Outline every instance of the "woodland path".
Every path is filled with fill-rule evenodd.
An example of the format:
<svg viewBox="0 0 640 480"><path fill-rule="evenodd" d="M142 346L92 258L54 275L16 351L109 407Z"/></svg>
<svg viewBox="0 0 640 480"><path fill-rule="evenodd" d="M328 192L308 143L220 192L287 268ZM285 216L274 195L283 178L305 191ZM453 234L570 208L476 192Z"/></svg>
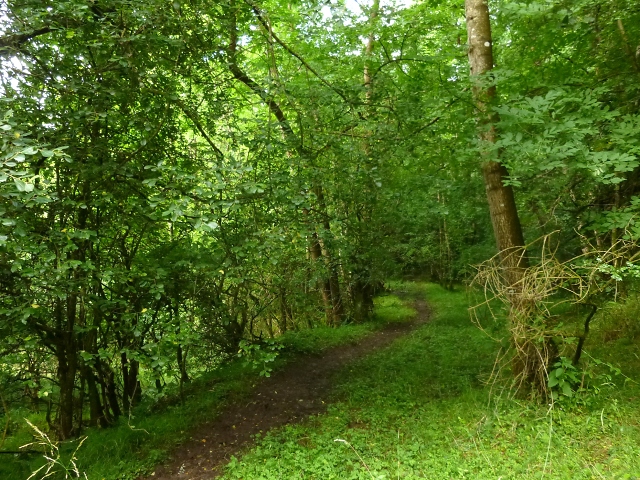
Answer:
<svg viewBox="0 0 640 480"><path fill-rule="evenodd" d="M355 343L335 347L316 355L301 355L268 378L263 379L248 396L225 408L216 419L199 426L191 434L191 439L175 450L170 461L156 469L153 475L145 478L156 480L182 479L187 480L210 480L218 477L231 456L239 454L253 444L254 435L289 424L298 423L308 417L325 412L336 373L350 363L389 345L396 339L408 333L429 319L429 308L424 300L416 299L411 306L418 312L411 321L392 323L380 330L372 333Z"/></svg>

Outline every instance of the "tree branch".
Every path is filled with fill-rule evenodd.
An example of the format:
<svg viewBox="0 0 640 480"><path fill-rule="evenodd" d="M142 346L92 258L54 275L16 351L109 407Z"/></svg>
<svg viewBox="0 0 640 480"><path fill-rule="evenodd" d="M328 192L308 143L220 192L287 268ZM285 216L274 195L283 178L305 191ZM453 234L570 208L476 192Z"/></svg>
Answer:
<svg viewBox="0 0 640 480"><path fill-rule="evenodd" d="M331 84L325 79L300 55L290 47L276 35L270 25L263 16L259 8L249 0L244 0L251 8L260 22L274 40L289 53L300 61L304 67L320 80L320 82L326 86L342 98L348 105L353 105L353 101L347 98L343 92Z"/></svg>
<svg viewBox="0 0 640 480"><path fill-rule="evenodd" d="M12 51L17 51L25 43L39 36L47 34L55 30L50 26L46 26L29 33L8 35L0 38L0 55L8 53Z"/></svg>
<svg viewBox="0 0 640 480"><path fill-rule="evenodd" d="M230 24L228 53L229 59L228 67L234 78L243 83L266 103L269 109L274 115L278 121L283 132L288 140L293 140L295 135L283 111L277 102L271 98L266 92L238 66L237 59L237 35L236 12L233 10L234 6L232 4L230 14Z"/></svg>
<svg viewBox="0 0 640 480"><path fill-rule="evenodd" d="M584 344L588 335L590 323L592 319L597 311L598 307L593 304L584 304L587 306L591 307L592 311L590 312L585 321L584 328L584 333L579 339L575 354L572 362L573 366L577 366L580 360Z"/></svg>

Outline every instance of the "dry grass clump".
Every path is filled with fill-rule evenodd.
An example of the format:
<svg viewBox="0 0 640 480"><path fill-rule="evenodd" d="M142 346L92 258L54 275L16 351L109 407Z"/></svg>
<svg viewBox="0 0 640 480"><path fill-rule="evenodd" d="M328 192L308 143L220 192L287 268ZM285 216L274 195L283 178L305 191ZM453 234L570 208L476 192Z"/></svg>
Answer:
<svg viewBox="0 0 640 480"><path fill-rule="evenodd" d="M506 365L510 365L514 379L515 391L534 391L547 398L549 394L547 383L549 367L558 360L559 352L556 340L563 337L552 314L561 304L584 305L591 307L574 356L574 364L578 363L583 345L589 330L589 323L602 300L608 296L617 297L621 272L636 267L631 263L639 254L635 243L620 241L607 250L598 249L585 242L583 254L565 261L559 260L552 245L552 234L541 238L524 249L502 252L477 267L477 273L471 284L483 291L484 300L470 309L474 321L480 326L478 312L487 310L496 319L495 304L500 304L507 310L510 336L510 346L507 352L501 355L493 378ZM536 250L540 252L538 258L529 257L529 262L522 262L520 257ZM524 263L531 263L529 267L513 267Z"/></svg>

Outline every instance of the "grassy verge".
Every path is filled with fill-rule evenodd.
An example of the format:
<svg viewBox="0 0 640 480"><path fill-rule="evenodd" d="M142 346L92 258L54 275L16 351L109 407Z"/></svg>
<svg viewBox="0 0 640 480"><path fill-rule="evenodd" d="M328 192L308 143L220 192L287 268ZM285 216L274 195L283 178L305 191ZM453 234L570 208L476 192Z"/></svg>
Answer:
<svg viewBox="0 0 640 480"><path fill-rule="evenodd" d="M258 371L239 359L224 366L215 372L193 381L185 390L182 402L177 394L172 396L175 401L162 407L149 403L139 406L131 418L122 419L118 425L107 429L89 429L83 433L88 437L77 454L79 470L87 473L89 480L128 480L149 472L157 464L165 459L172 448L189 439L189 433L195 426L213 419L226 404L246 394L259 378ZM316 353L331 347L354 342L390 322L407 320L415 313L392 294L376 299L376 315L373 321L358 325L346 325L339 328L322 327L288 333L278 339L284 347L280 356L273 365L275 369L283 367L287 362L301 353ZM25 456L4 455L0 459L0 480L25 480L33 471L45 462L41 455ZM3 450L18 450L20 446L32 441L31 431L24 427L6 441ZM68 459L76 446L76 441L61 445L62 457ZM24 412L36 424L44 423L42 416L35 417ZM19 418L21 412L14 412L12 417Z"/></svg>
<svg viewBox="0 0 640 480"><path fill-rule="evenodd" d="M614 391L603 390L586 405L554 408L508 398L506 394L484 386L482 382L490 374L496 353L496 343L469 322L466 294L447 292L434 285L408 284L406 290L421 289L434 309L432 321L385 350L371 356L344 370L337 401L327 413L267 435L246 455L231 462L226 471L225 479L279 479L288 478L321 479L439 479L443 478L504 479L575 479L610 478L628 479L640 476L640 391L634 382ZM622 361L631 354L630 346L618 345L616 356L607 361ZM499 334L499 325L489 328Z"/></svg>

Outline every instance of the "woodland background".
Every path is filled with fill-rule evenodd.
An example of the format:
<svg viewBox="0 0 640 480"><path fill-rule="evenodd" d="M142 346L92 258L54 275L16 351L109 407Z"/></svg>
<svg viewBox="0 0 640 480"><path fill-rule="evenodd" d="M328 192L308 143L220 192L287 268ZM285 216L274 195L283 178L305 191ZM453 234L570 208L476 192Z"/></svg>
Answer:
<svg viewBox="0 0 640 480"><path fill-rule="evenodd" d="M614 303L637 302L636 242L640 234L640 2L633 0L497 0L489 3L494 69L470 77L466 10L462 0L358 3L338 1L167 0L7 0L0 8L0 140L0 391L6 419L11 411L28 410L60 440L79 436L86 427L109 427L143 401L155 401L241 352L259 349L287 331L366 322L373 312L373 299L390 277L421 276L451 289L474 278L477 265L493 257L503 270L487 202L482 167L492 160L507 170L500 187L512 189L532 269L564 265L563 269L526 308L527 335L555 343L543 371L574 350L587 314L568 314L574 333L564 333L551 306L561 301L596 309ZM522 312L507 292L505 315L513 322ZM541 394L556 385L545 376ZM12 436L13 419L1 438ZM488 123L495 136L485 137Z"/></svg>

